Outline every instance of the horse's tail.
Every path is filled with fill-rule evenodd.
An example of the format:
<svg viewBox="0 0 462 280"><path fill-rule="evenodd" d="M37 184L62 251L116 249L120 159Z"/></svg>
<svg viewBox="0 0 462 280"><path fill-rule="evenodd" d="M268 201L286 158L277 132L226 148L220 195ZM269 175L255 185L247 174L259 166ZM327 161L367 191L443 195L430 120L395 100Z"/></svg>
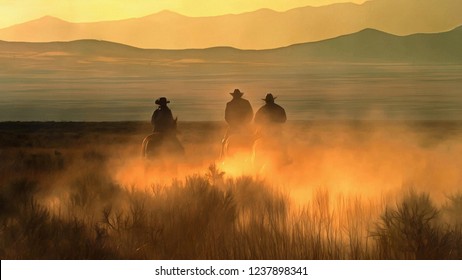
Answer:
<svg viewBox="0 0 462 280"><path fill-rule="evenodd" d="M142 144L141 150L141 154L142 158L149 158L150 150L149 152L150 146L150 142L157 133L152 133L144 138Z"/></svg>
<svg viewBox="0 0 462 280"><path fill-rule="evenodd" d="M141 157L143 158L147 158L147 148L149 140L151 135L147 136L143 139L141 150Z"/></svg>
<svg viewBox="0 0 462 280"><path fill-rule="evenodd" d="M227 135L224 135L226 136L222 139L221 144L222 144L221 148L220 159L224 159L227 153L228 144L229 144Z"/></svg>

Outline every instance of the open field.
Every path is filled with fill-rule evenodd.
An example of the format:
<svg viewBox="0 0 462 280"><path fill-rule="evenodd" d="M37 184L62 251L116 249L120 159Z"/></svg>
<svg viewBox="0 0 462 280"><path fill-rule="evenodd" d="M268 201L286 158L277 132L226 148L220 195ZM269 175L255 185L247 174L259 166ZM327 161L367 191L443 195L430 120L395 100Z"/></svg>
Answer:
<svg viewBox="0 0 462 280"><path fill-rule="evenodd" d="M222 121L224 107L230 98L229 92L239 88L255 109L263 105L262 98L269 92L279 97L278 103L285 108L290 120L341 120L348 119L383 120L462 120L462 98L460 92L462 81L462 53L458 50L462 42L462 27L446 33L398 37L372 30L368 30L330 40L270 50L241 50L225 47L194 50L154 50L140 49L104 41L86 40L71 42L32 43L0 42L0 62L4 70L0 74L0 121L142 121L152 113L155 99L165 95L171 102L171 108L180 121Z"/></svg>
<svg viewBox="0 0 462 280"><path fill-rule="evenodd" d="M223 122L179 122L179 136L187 155L179 161L165 160L145 161L140 158L140 142L151 130L148 122L0 122L0 259L462 259L462 157L462 122L334 121L288 122L284 130L285 148L275 149L257 164L251 162L247 153L223 160L219 159L221 138L227 128ZM282 164L275 162L275 154L285 149L290 159Z"/></svg>

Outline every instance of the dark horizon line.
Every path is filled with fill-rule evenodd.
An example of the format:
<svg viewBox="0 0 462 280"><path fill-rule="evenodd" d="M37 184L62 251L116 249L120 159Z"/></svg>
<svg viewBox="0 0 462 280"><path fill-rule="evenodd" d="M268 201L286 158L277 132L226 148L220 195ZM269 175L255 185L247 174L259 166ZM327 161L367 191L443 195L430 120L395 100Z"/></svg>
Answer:
<svg viewBox="0 0 462 280"><path fill-rule="evenodd" d="M336 39L361 33L367 31L372 31L395 37L404 38L412 36L425 35L435 35L449 33L454 31L458 29L462 29L462 24L447 31L427 33L422 32L404 35L398 35L386 32L378 29L372 28L365 28L361 30L354 32L341 35L329 38L316 41L312 41L296 43L289 45L272 48L264 49L244 49L238 48L231 46L212 46L204 48L191 48L173 49L151 48L143 48L130 45L113 41L94 39L89 38L85 39L80 39L68 41L48 41L44 42L22 41L9 41L0 39L0 43L25 44L43 45L46 44L69 44L81 42L97 42L106 43L123 46L139 50L154 51L196 51L218 49L230 49L240 51L266 51L277 50L287 48L294 46L309 44L313 44L320 43Z"/></svg>

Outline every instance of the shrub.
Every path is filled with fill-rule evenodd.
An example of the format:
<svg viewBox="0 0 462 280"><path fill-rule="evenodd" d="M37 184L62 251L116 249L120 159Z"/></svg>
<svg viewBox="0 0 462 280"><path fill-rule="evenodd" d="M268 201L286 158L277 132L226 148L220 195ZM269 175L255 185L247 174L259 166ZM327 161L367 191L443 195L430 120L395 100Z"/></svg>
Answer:
<svg viewBox="0 0 462 280"><path fill-rule="evenodd" d="M438 222L440 212L433 204L428 194L418 194L414 191L410 191L395 208L387 207L382 215L373 235L377 238L379 251L379 257L383 259L445 259L454 257L454 252L459 250L456 239L460 237L455 229L451 228L447 225L443 225Z"/></svg>

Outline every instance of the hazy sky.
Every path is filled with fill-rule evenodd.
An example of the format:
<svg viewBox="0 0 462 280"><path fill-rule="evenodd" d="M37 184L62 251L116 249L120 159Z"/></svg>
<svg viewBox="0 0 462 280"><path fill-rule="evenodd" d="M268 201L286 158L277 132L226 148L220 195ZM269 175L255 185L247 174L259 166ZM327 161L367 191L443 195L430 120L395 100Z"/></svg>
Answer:
<svg viewBox="0 0 462 280"><path fill-rule="evenodd" d="M89 22L106 20L122 19L136 17L140 17L164 10L169 10L177 12L184 15L193 16L209 16L252 11L262 8L268 8L279 11L283 11L297 7L306 6L319 6L342 2L346 2L363 3L370 0L138 0L134 1L128 0L0 0L0 28L27 21L47 15L58 17L62 19L74 22Z"/></svg>

